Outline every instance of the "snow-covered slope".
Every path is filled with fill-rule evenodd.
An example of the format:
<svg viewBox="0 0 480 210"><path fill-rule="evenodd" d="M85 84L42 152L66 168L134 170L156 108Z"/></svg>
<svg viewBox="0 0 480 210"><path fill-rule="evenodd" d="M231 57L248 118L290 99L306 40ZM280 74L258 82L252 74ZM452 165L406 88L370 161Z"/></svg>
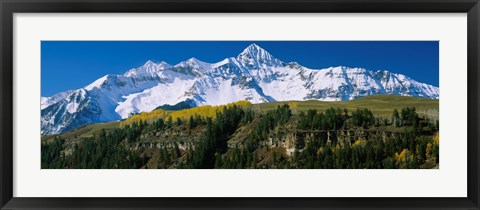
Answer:
<svg viewBox="0 0 480 210"><path fill-rule="evenodd" d="M73 90L68 90L70 91L66 91L58 93L50 97L41 97L41 109L43 109L62 100L67 97L67 96L73 92Z"/></svg>
<svg viewBox="0 0 480 210"><path fill-rule="evenodd" d="M41 97L41 106L42 134L54 134L70 130L89 123L104 122L122 119L127 117L131 114L152 110L159 106L167 104L172 105L186 101L193 106L206 105L219 105L246 99L254 103L293 100L308 100L313 99L329 101L351 100L363 96L378 94L388 94L429 98L439 98L439 88L418 82L402 74L397 74L384 70L373 71L360 68L351 68L342 66L323 69L310 69L295 62L284 62L276 58L257 45L252 44L237 56L227 58L217 63L207 63L194 58L172 65L165 62L155 63L151 61L146 62L143 66L129 70L124 75L106 75L81 89L62 92L50 97Z"/></svg>

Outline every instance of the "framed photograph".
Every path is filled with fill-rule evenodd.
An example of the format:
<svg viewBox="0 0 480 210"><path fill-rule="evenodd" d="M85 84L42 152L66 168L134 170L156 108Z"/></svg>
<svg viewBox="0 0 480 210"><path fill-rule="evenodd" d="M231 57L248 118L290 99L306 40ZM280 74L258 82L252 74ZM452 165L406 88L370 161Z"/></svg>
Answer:
<svg viewBox="0 0 480 210"><path fill-rule="evenodd" d="M374 208L417 209L479 209L478 83L479 79L479 0L385 1L247 1L116 1L40 1L1 1L1 106L0 199L1 209L118 209L275 209L369 209Z"/></svg>

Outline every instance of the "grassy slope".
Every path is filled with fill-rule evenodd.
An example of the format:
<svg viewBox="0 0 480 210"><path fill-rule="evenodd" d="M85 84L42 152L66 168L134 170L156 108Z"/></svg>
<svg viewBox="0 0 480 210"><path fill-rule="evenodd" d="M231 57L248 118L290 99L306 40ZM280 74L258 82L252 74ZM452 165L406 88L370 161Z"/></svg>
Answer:
<svg viewBox="0 0 480 210"><path fill-rule="evenodd" d="M91 124L80 127L74 130L59 134L47 136L42 136L42 141L51 141L55 138L54 137L59 135L63 137L61 138L68 139L72 139L78 137L92 137L94 134L97 135L100 133L101 129L105 129L107 132L114 129L119 127L119 122L117 121L115 122L101 123L95 124Z"/></svg>
<svg viewBox="0 0 480 210"><path fill-rule="evenodd" d="M402 96L382 95L377 95L375 96L369 96L350 101L332 102L318 101L314 100L306 101L298 101L276 102L257 104L252 105L252 109L256 111L267 111L275 108L279 105L286 103L291 105L295 114L301 111L305 112L309 109L316 109L319 111L324 111L330 107L339 108L346 108L350 111L354 111L358 108L368 108L376 115L382 117L390 117L394 108L400 110L403 108L408 107L415 107L420 115L427 112L430 116L438 118L439 100L433 99L426 99ZM64 139L71 139L77 137L90 137L99 133L102 128L108 131L119 127L119 122L110 122L108 123L92 124L84 126L74 130L60 134ZM42 137L42 141L52 141L55 135Z"/></svg>
<svg viewBox="0 0 480 210"><path fill-rule="evenodd" d="M312 100L308 101L299 101L277 102L258 104L253 105L253 109L259 111L264 111L272 109L279 105L286 103L292 106L292 102L298 104L292 108L295 112L303 111L305 112L309 109L316 109L319 111L324 111L330 107L339 108L346 108L350 111L354 111L358 108L368 108L376 115L382 117L390 117L392 113L393 109L401 110L402 108L409 107L415 107L417 111L420 115L425 112L432 112L438 116L439 104L439 100L435 99L427 99L403 96L381 95L377 95L373 96L369 96L350 101L330 102Z"/></svg>

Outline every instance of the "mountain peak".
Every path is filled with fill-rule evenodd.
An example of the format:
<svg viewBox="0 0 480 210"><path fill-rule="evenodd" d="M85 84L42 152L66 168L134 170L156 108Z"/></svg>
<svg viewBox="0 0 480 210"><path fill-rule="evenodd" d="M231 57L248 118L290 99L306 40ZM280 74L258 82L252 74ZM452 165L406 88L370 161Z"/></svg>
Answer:
<svg viewBox="0 0 480 210"><path fill-rule="evenodd" d="M270 53L256 44L254 43L252 43L243 50L242 53L239 54L239 56L242 55L246 55L251 54L249 55L255 56L261 54L266 55L270 55L271 57Z"/></svg>
<svg viewBox="0 0 480 210"><path fill-rule="evenodd" d="M171 65L166 62L162 61L158 63L153 62L152 60L148 60L143 66L136 68L134 68L128 71L123 75L129 77L144 76L149 76L147 77L155 76L161 71L163 70L171 67Z"/></svg>
<svg viewBox="0 0 480 210"><path fill-rule="evenodd" d="M247 50L265 50L262 48L258 45L254 43L251 44L244 49Z"/></svg>
<svg viewBox="0 0 480 210"><path fill-rule="evenodd" d="M198 62L203 62L194 57L192 57L187 60L189 62L193 62L197 63Z"/></svg>
<svg viewBox="0 0 480 210"><path fill-rule="evenodd" d="M276 67L277 66L281 66L283 62L279 60L272 56L269 52L257 45L258 44L252 43L254 44L251 44L240 53L237 57L238 60L246 67L255 67L257 68L265 65L270 66Z"/></svg>
<svg viewBox="0 0 480 210"><path fill-rule="evenodd" d="M143 65L146 66L155 65L155 62L151 61L153 60L149 60Z"/></svg>
<svg viewBox="0 0 480 210"><path fill-rule="evenodd" d="M171 65L164 61L159 61L161 62L157 63L151 60L149 60L142 66L145 67L150 68L154 66L158 66L160 70L161 69L171 67Z"/></svg>
<svg viewBox="0 0 480 210"><path fill-rule="evenodd" d="M194 57L192 57L189 59L181 62L175 65L172 69L173 71L177 71L177 72L189 75L194 75L198 76L204 73L212 68L213 64L202 61Z"/></svg>
<svg viewBox="0 0 480 210"><path fill-rule="evenodd" d="M90 91L94 89L99 89L111 78L117 76L112 74L108 74L100 78L95 81L84 87L86 90Z"/></svg>
<svg viewBox="0 0 480 210"><path fill-rule="evenodd" d="M161 62L157 64L157 65L163 69L171 67L172 66L168 63L164 61L161 61Z"/></svg>
<svg viewBox="0 0 480 210"><path fill-rule="evenodd" d="M201 66L210 65L210 63L205 62L198 59L194 57L192 57L187 60L181 62L176 65L177 66Z"/></svg>

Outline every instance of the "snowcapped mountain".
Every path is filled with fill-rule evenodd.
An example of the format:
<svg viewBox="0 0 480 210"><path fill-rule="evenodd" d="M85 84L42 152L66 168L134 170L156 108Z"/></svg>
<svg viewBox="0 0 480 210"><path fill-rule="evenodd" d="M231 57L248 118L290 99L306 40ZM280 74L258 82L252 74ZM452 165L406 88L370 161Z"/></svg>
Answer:
<svg viewBox="0 0 480 210"><path fill-rule="evenodd" d="M295 62L284 62L276 58L256 44L252 44L237 56L227 58L217 63L208 63L192 58L174 65L164 62L156 63L148 60L143 66L129 70L123 75L107 75L80 89L62 92L50 97L41 97L41 131L43 135L59 133L90 123L106 122L126 118L131 114L152 110L161 105L174 105L181 102L188 102L190 106L213 105L219 105L242 100L248 100L253 103L293 100L317 100L332 101L351 100L363 96L379 94L388 94L429 98L439 98L439 88L434 86L418 82L402 74L397 74L384 70L373 71L360 68L351 68L342 66L323 69L310 69Z"/></svg>

